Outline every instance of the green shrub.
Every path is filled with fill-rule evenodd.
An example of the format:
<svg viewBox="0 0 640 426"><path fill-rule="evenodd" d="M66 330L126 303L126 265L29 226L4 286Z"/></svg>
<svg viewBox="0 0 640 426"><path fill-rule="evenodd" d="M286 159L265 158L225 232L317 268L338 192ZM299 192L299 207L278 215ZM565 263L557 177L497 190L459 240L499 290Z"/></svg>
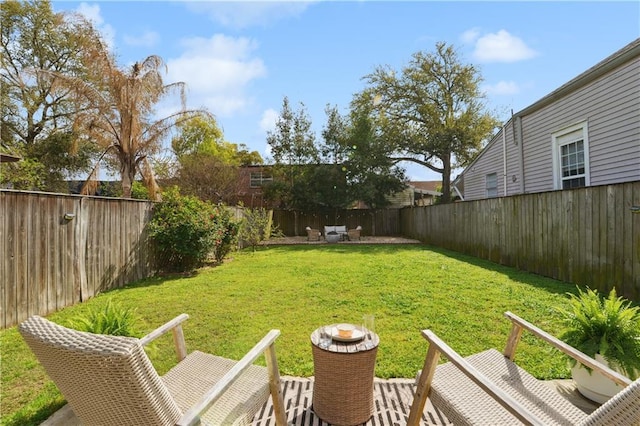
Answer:
<svg viewBox="0 0 640 426"><path fill-rule="evenodd" d="M149 226L150 236L155 245L154 250L157 263L161 269L167 271L184 272L191 271L204 265L212 254L219 263L227 255L232 248L237 234L237 225L232 219L231 214L225 206L216 206L192 196L181 196L178 189L174 187L163 193L163 201L155 206L153 216Z"/></svg>
<svg viewBox="0 0 640 426"><path fill-rule="evenodd" d="M150 199L149 195L149 191L148 189L142 182L138 181L134 181L132 184L131 191L131 196L133 199L148 200Z"/></svg>
<svg viewBox="0 0 640 426"><path fill-rule="evenodd" d="M245 209L243 219L240 224L239 237L243 244L251 246L254 251L257 245L269 237L271 224L271 216L268 211L263 208L259 208L255 209Z"/></svg>
<svg viewBox="0 0 640 426"><path fill-rule="evenodd" d="M218 206L214 208L212 219L215 223L214 228L214 256L217 263L221 262L224 258L232 249L237 240L239 226L237 222L233 220L231 211L224 206Z"/></svg>
<svg viewBox="0 0 640 426"><path fill-rule="evenodd" d="M113 303L110 298L104 304L92 306L88 313L85 315L75 317L70 320L70 327L80 331L84 331L96 334L103 334L119 336L139 337L136 328L138 320L134 309L124 307L118 304Z"/></svg>

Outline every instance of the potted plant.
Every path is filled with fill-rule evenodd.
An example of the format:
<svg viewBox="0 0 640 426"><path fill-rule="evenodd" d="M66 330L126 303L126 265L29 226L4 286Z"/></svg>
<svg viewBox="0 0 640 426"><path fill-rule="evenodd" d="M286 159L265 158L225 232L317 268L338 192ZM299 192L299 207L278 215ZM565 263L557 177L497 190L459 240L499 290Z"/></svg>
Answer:
<svg viewBox="0 0 640 426"><path fill-rule="evenodd" d="M560 336L565 342L589 356L607 365L611 368L634 380L640 375L640 308L632 306L631 302L621 297L617 297L615 288L610 291L608 297L602 297L594 290L587 288L586 292L578 289L578 295L570 294L569 309L559 310L568 329ZM602 403L618 392L621 387L599 373L585 367L573 360L572 376L580 393L591 400Z"/></svg>

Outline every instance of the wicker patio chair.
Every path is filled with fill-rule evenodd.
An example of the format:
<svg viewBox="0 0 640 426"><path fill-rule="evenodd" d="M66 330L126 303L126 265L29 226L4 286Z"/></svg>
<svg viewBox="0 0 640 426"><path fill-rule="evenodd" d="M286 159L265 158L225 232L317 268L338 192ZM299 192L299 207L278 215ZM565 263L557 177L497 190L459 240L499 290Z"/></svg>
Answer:
<svg viewBox="0 0 640 426"><path fill-rule="evenodd" d="M321 232L317 229L313 229L309 227L306 228L307 236L307 240L310 241L318 241L320 240Z"/></svg>
<svg viewBox="0 0 640 426"><path fill-rule="evenodd" d="M58 387L79 420L85 425L227 425L250 424L255 414L267 401L271 394L278 424L285 425L286 419L274 345L280 330L272 330L239 361L232 360L195 351L187 355L181 323L189 317L182 314L141 339L88 333L66 328L34 315L19 325L19 331L48 374ZM179 363L163 376L159 376L145 353L143 346L169 331L173 333ZM268 367L254 365L254 361L264 353Z"/></svg>
<svg viewBox="0 0 640 426"><path fill-rule="evenodd" d="M357 228L352 229L348 229L347 234L350 241L360 240L361 238L361 233L362 227L360 226L355 227Z"/></svg>
<svg viewBox="0 0 640 426"><path fill-rule="evenodd" d="M513 314L506 311L506 315L512 322L512 329L503 355L494 349L463 358L433 333L429 330L423 330L422 335L430 342L424 365L419 378L407 425L412 426L418 425L427 397L456 425L510 425L519 424L542 425L616 425L640 425L640 378L634 382ZM524 329L532 333L588 367L598 371L625 388L589 415L576 407L554 390L532 376L513 362L517 344ZM440 352L450 361L438 366Z"/></svg>

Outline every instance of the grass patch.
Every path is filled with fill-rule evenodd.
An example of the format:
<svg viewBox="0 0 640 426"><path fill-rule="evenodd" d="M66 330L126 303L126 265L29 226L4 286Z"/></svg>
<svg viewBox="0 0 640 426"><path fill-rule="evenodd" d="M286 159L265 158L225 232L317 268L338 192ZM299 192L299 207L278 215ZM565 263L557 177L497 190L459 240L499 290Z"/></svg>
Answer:
<svg viewBox="0 0 640 426"><path fill-rule="evenodd" d="M335 322L361 323L364 313L376 315L376 329L381 338L375 372L380 378L413 377L424 362L427 346L419 331L429 327L463 356L493 347L503 350L511 325L503 315L507 309L557 336L563 330L556 307L567 304L566 292L575 292L575 286L459 254L422 245L324 245L319 246L274 246L231 254L232 258L219 267L201 269L195 276L147 279L96 297L83 304L67 308L48 317L53 321L68 326L72 320L108 298L122 306L131 308L142 321L138 326L145 334L182 312L191 315L184 328L188 351L199 350L239 360L270 329L276 328L282 331L276 347L281 374L306 377L314 374L309 337L311 332L320 325ZM2 350L2 425L38 424L62 405L62 398L13 327L0 332L0 346ZM526 333L517 349L516 362L539 379L564 378L569 376L567 358ZM165 335L149 352L155 366L162 375L176 363L171 338Z"/></svg>

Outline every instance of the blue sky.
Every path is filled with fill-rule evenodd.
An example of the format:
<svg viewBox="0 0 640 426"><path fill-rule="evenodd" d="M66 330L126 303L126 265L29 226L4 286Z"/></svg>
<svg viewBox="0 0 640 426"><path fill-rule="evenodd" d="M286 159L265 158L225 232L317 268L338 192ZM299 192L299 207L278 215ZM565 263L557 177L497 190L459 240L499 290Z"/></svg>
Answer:
<svg viewBox="0 0 640 426"><path fill-rule="evenodd" d="M214 113L228 141L245 144L267 159L266 131L273 129L285 95L296 110L304 102L318 140L326 120L325 106L330 103L346 114L353 95L364 88L363 77L384 64L400 71L417 51L433 52L436 43L442 41L456 46L463 61L478 66L483 77L489 108L505 122L511 114L525 108L640 36L640 2L550 1L531 2L337 1L306 2L130 1L108 1L90 2L52 1L54 11L73 10L82 13L95 22L116 54L120 66L126 66L153 54L161 56L169 66L165 82L184 81L188 88L187 106L194 108L205 107ZM425 168L407 165L408 176L413 180L437 180L441 177Z"/></svg>

